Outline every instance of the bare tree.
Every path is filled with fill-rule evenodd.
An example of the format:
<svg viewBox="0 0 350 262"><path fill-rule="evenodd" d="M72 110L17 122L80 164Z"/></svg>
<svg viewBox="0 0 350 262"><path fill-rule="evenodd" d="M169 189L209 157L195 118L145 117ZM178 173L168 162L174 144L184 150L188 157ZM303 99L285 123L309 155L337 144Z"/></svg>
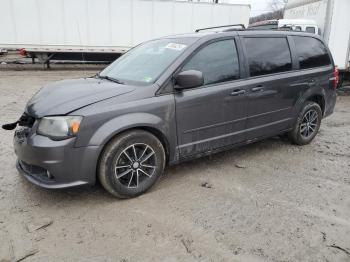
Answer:
<svg viewBox="0 0 350 262"><path fill-rule="evenodd" d="M280 9L284 10L285 7L288 2L288 0L270 0L268 3L268 4L272 11L282 10Z"/></svg>
<svg viewBox="0 0 350 262"><path fill-rule="evenodd" d="M268 4L269 8L270 6L271 12L264 13L260 15L253 17L250 18L250 23L253 23L262 21L275 19L279 19L283 18L284 11L285 7L288 2L288 0L269 0Z"/></svg>

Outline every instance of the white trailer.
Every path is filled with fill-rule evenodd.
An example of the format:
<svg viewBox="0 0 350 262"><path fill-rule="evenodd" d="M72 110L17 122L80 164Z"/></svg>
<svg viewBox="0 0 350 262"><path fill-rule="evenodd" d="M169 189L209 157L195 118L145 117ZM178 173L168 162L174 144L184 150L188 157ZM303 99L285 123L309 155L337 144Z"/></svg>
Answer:
<svg viewBox="0 0 350 262"><path fill-rule="evenodd" d="M0 36L0 48L15 49L24 49L29 53L49 59L51 54L68 53L79 53L118 54L123 53L135 45L150 39L168 35L194 32L196 28L217 26L231 24L240 24L249 25L250 5L243 1L238 0L233 4L220 4L167 0L0 0L1 13L0 18L1 31Z"/></svg>
<svg viewBox="0 0 350 262"><path fill-rule="evenodd" d="M350 0L289 0L284 14L284 18L289 19L311 19L315 21L320 29L320 33L326 41L332 53L335 63L338 67L344 79L344 77L349 79L350 55Z"/></svg>

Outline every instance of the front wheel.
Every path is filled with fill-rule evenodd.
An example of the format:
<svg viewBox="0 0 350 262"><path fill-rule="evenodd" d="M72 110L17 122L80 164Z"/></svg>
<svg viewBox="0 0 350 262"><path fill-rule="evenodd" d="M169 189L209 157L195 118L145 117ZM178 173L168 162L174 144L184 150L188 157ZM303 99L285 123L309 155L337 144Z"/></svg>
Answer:
<svg viewBox="0 0 350 262"><path fill-rule="evenodd" d="M103 152L100 159L98 173L99 179L103 187L114 196L121 198L128 198L135 197L147 191L158 179L163 174L165 163L165 152L162 144L155 136L148 132L140 130L134 130L122 134L113 139L106 147Z"/></svg>
<svg viewBox="0 0 350 262"><path fill-rule="evenodd" d="M308 101L300 112L292 130L288 134L289 139L294 143L298 145L305 145L310 143L318 133L321 124L322 116L322 111L320 107L316 102Z"/></svg>

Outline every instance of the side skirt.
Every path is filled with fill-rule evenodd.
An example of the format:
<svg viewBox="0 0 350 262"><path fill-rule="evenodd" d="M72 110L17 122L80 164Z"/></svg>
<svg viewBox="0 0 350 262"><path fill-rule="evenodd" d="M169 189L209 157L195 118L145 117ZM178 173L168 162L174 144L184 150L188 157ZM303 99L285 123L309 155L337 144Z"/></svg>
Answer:
<svg viewBox="0 0 350 262"><path fill-rule="evenodd" d="M169 162L169 166L171 166L184 162L207 156L213 155L222 152L227 151L231 149L239 147L250 144L269 138L283 134L292 130L292 128L277 132L273 135L259 137L249 140L244 141L242 142L227 146L200 153L187 156L183 157L180 156L179 159L171 162Z"/></svg>

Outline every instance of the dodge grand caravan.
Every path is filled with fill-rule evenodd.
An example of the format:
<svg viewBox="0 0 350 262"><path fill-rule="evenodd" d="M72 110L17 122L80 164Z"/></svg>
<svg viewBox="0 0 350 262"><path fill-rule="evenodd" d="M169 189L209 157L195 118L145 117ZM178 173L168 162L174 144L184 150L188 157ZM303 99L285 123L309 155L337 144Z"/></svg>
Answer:
<svg viewBox="0 0 350 262"><path fill-rule="evenodd" d="M257 31L210 32L166 37L146 42L130 50L94 77L56 82L41 89L28 103L23 114L17 122L5 125L5 129L16 129L14 137L14 149L18 158L17 169L32 183L47 188L61 188L95 183L98 179L105 189L115 196L125 198L138 196L149 189L162 174L165 166L273 136L287 134L292 143L303 145L310 143L318 132L322 119L333 112L336 100L337 72L330 53L322 39L315 35L295 32Z"/></svg>

